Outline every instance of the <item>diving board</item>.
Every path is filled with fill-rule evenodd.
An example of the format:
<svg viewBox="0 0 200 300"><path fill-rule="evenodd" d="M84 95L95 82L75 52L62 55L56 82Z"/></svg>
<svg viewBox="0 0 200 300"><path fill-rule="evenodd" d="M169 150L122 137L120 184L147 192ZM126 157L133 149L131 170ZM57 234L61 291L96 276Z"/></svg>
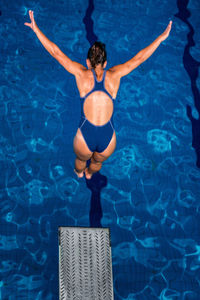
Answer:
<svg viewBox="0 0 200 300"><path fill-rule="evenodd" d="M112 266L110 238L109 228L94 228L72 227L59 227L59 300L114 300L113 291Z"/></svg>

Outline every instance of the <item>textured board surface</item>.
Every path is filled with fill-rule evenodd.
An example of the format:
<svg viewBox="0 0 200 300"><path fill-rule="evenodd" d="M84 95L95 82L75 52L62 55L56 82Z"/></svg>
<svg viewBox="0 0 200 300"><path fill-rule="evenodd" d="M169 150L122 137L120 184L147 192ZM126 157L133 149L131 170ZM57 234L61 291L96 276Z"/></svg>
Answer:
<svg viewBox="0 0 200 300"><path fill-rule="evenodd" d="M95 228L60 227L59 230L60 243L59 248L59 274L60 296L60 300L113 300L113 294L112 269L109 229Z"/></svg>

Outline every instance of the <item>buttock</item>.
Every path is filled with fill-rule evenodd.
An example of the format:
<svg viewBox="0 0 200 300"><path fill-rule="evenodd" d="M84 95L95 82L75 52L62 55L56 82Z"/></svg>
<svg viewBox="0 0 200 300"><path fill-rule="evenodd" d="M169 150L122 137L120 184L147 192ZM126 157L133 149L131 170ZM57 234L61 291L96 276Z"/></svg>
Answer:
<svg viewBox="0 0 200 300"><path fill-rule="evenodd" d="M111 119L109 122L102 126L95 126L88 121L87 119L83 119L80 123L79 128L88 147L91 152L95 152L95 151L100 153L104 151L108 146L112 138L114 132L114 128Z"/></svg>

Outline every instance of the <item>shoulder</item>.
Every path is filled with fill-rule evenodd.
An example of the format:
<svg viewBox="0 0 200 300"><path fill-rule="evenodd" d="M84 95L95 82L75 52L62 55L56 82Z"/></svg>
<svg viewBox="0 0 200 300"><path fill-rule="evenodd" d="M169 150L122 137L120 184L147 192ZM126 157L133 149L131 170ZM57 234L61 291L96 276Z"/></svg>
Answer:
<svg viewBox="0 0 200 300"><path fill-rule="evenodd" d="M114 67L109 68L107 71L106 69L106 73L109 74L107 76L111 77L115 76L115 74Z"/></svg>
<svg viewBox="0 0 200 300"><path fill-rule="evenodd" d="M117 74L113 69L114 68L111 68L106 71L105 84L106 88L112 96L114 98L116 98L117 94L120 84L120 78Z"/></svg>
<svg viewBox="0 0 200 300"><path fill-rule="evenodd" d="M81 95L84 94L85 94L93 87L94 83L92 71L86 68L82 69L75 75L75 76L78 89Z"/></svg>
<svg viewBox="0 0 200 300"><path fill-rule="evenodd" d="M120 70L116 67L118 66L115 66L111 67L111 68L107 70L107 77L112 81L118 81L116 82L120 81L121 77L122 77L121 74Z"/></svg>
<svg viewBox="0 0 200 300"><path fill-rule="evenodd" d="M112 83L116 83L120 82L120 77L119 73L115 70L115 67L113 67L109 69L106 71L106 77L107 81L114 82Z"/></svg>
<svg viewBox="0 0 200 300"><path fill-rule="evenodd" d="M93 77L93 75L91 70L86 68L87 67L83 67L82 69L81 67L75 76L77 80L82 81L87 81L92 79Z"/></svg>

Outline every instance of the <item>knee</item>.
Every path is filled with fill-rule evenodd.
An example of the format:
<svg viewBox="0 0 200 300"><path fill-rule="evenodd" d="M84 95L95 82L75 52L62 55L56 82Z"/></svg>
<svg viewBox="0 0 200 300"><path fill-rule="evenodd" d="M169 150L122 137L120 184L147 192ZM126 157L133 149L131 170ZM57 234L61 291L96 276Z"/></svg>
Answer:
<svg viewBox="0 0 200 300"><path fill-rule="evenodd" d="M79 155L79 157L77 154L76 159L77 160L81 162L86 162L89 158L88 157L84 157Z"/></svg>
<svg viewBox="0 0 200 300"><path fill-rule="evenodd" d="M99 161L93 157L91 158L91 162L97 165L102 165L102 163L103 162Z"/></svg>

